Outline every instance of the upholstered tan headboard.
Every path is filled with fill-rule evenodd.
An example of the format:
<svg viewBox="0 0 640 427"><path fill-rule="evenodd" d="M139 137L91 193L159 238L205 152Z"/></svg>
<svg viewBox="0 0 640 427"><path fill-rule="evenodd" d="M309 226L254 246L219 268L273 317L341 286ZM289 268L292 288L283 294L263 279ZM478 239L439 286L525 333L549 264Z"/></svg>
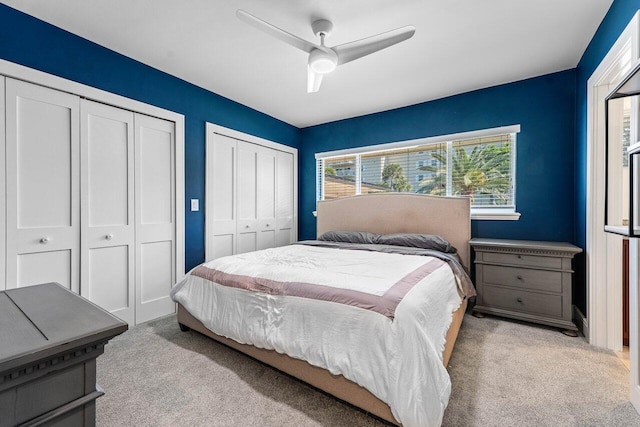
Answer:
<svg viewBox="0 0 640 427"><path fill-rule="evenodd" d="M469 249L469 241L471 237L470 222L470 199L466 197L445 197L406 193L383 193L365 195L322 201L318 202L317 215L317 236L327 231L366 231L383 234L400 233L416 233L441 235L457 248L460 258L466 267L470 268Z"/></svg>

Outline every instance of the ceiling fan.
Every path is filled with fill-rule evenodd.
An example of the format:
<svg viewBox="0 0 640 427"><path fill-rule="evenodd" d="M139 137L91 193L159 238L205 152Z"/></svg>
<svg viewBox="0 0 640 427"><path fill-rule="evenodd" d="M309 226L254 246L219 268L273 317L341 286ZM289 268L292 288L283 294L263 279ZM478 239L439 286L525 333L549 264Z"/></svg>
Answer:
<svg viewBox="0 0 640 427"><path fill-rule="evenodd" d="M242 21L280 40L309 54L308 65L308 76L307 89L309 93L318 91L324 75L331 72L338 66L378 51L411 38L415 32L415 27L407 26L355 41L332 47L325 46L325 37L329 36L333 28L333 24L329 20L321 19L314 21L311 25L313 33L320 38L320 45L309 42L270 24L254 16L243 10L237 10L236 15Z"/></svg>

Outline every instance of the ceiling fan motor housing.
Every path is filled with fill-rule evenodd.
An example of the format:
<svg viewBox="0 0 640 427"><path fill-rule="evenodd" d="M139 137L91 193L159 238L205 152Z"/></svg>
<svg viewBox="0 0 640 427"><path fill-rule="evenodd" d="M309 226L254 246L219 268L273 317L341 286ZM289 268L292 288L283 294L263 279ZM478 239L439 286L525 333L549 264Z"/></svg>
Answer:
<svg viewBox="0 0 640 427"><path fill-rule="evenodd" d="M317 37L324 36L329 36L333 28L333 24L329 21L324 19L320 19L313 22L311 26L313 32Z"/></svg>

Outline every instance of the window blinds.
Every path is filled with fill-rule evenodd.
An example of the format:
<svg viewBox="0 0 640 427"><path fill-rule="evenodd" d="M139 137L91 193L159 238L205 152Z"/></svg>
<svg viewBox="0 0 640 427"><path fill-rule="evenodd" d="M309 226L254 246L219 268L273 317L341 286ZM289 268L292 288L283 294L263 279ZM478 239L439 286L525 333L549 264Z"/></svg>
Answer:
<svg viewBox="0 0 640 427"><path fill-rule="evenodd" d="M514 207L515 137L516 133L509 133L406 147L375 150L346 155L333 155L329 157L319 157L317 161L317 175L318 200L381 192L408 192L438 195L457 195L470 197L473 207Z"/></svg>

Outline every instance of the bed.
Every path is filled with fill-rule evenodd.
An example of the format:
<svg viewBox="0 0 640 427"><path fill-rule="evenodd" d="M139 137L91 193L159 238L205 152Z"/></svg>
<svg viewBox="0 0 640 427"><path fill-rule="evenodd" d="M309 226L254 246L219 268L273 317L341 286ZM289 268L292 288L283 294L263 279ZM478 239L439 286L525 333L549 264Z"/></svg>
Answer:
<svg viewBox="0 0 640 427"><path fill-rule="evenodd" d="M446 303L438 304L439 316L434 323L440 325L440 332L436 329L425 348L411 344L410 334L398 334L399 349L384 354L386 341L372 344L366 351L332 341L324 341L324 335L313 335L308 328L299 332L294 344L281 345L270 341L261 341L254 332L217 324L208 318L213 306L233 317L245 299L262 298L260 304L267 306L287 297L287 304L308 304L297 310L301 317L293 325L322 324L325 330L332 330L334 325L326 325L344 311L350 318L362 317L364 333L379 335L365 328L383 329L395 323L407 325L407 320L396 320L408 310L410 298L400 299L385 317L378 312L338 303L331 299L320 301L294 296L269 295L236 287L218 286L216 281L220 276L207 277L195 270L210 272L206 264L196 268L171 293L178 305L178 321L183 330L193 329L396 425L438 425L450 394L450 382L446 370L471 292L460 290L460 279L452 279L458 284L455 297L448 284L433 298L435 284L428 287L420 282L408 291L412 297L418 295L440 301L441 292ZM468 198L447 197L393 193L349 197L319 202L317 214L317 236L333 231L374 233L378 235L392 235L396 233L413 233L441 236L457 249L459 260L466 269L469 265L470 209ZM353 248L326 249L322 247L339 243L310 242L310 246L302 245L278 250L279 263L284 265L293 259L299 264L301 258L323 269L325 252L338 253L341 259L348 259L347 254L359 263L360 257L373 257L372 272L381 261L376 257L391 257L389 267L380 267L380 272L390 270L397 266L398 274L403 275L402 259L420 263L414 255L381 254ZM405 391L401 385L412 377L402 378L413 364L423 377L420 384L432 381L435 385L424 392L426 396L438 396L427 399L411 390ZM335 345L338 351L351 351L368 361L361 363L326 365L322 355ZM243 256L254 266L260 264L263 256L257 252ZM417 346L419 355L429 355L403 360L396 353L411 352ZM380 369L379 377L366 378L357 369ZM450 269L443 267L436 270L435 276L448 277ZM361 326L350 324L338 334L348 334ZM423 334L419 327L412 325L409 330ZM225 267L231 272L236 272L233 262ZM303 353L316 342L319 348ZM226 323L227 314L222 316L217 323ZM309 312L319 317L305 320ZM262 307L265 317L273 316ZM205 290L215 288L213 296ZM277 336L281 332L266 332ZM282 309L275 304L276 313ZM286 308L291 314L296 310Z"/></svg>

